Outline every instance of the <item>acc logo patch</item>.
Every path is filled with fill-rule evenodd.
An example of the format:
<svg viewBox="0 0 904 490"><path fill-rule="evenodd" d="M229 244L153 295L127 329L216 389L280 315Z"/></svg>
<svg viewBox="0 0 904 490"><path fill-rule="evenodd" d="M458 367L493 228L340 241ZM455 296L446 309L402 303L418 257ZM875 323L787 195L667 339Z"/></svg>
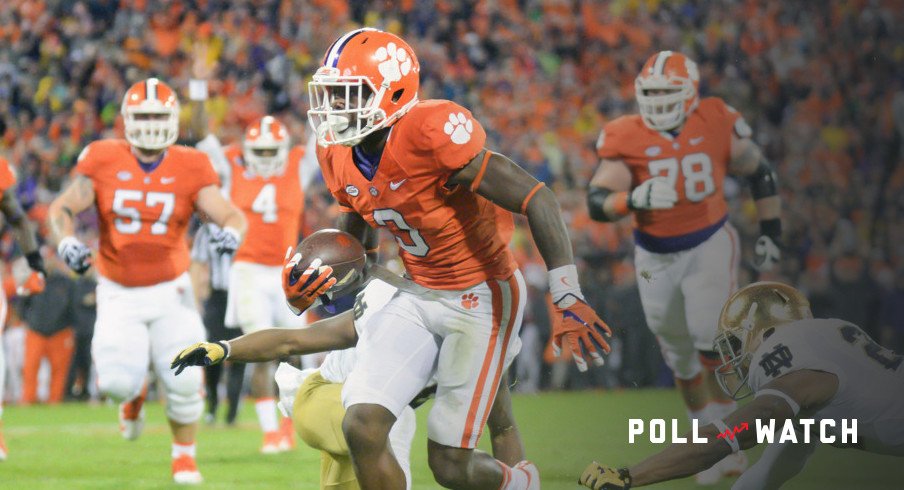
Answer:
<svg viewBox="0 0 904 490"><path fill-rule="evenodd" d="M647 148L646 148L645 152L646 156L653 157L657 156L661 154L662 150L660 146L652 146Z"/></svg>
<svg viewBox="0 0 904 490"><path fill-rule="evenodd" d="M132 174L128 171L124 170L120 170L116 175L117 179L121 181L127 181L131 179L132 178Z"/></svg>
<svg viewBox="0 0 904 490"><path fill-rule="evenodd" d="M359 189L353 185L349 184L345 188L346 193L353 197L355 197L359 195Z"/></svg>

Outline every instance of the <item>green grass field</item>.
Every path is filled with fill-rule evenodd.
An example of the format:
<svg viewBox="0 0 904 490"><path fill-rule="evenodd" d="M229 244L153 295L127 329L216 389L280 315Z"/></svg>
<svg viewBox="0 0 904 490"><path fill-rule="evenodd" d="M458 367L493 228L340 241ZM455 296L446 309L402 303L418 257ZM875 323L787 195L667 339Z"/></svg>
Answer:
<svg viewBox="0 0 904 490"><path fill-rule="evenodd" d="M117 432L116 407L69 404L59 406L7 407L4 417L5 434L10 453L9 460L0 464L0 488L32 489L53 488L170 488L169 459L169 434L160 404L150 403L144 436L133 442L123 441ZM575 489L577 476L591 459L615 465L635 462L656 448L648 443L627 444L628 418L656 418L685 417L676 393L665 390L559 393L514 397L515 409L530 458L538 464L545 489ZM252 404L246 402L237 428L203 427L198 439L198 460L207 488L317 488L320 455L305 446L286 454L264 456L257 453L260 441ZM827 447L820 448L802 475L785 488L815 489L836 488L904 488L904 460ZM412 465L415 489L435 488L426 460L425 418L429 404L418 411L420 426L414 442ZM694 488L692 480L666 483L653 488ZM711 488L729 488L730 480Z"/></svg>

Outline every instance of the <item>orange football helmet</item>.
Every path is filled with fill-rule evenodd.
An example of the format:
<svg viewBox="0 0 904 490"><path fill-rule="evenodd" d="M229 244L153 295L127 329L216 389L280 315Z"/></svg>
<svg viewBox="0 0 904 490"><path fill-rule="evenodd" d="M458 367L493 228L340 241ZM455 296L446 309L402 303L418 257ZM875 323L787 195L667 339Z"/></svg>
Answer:
<svg viewBox="0 0 904 490"><path fill-rule="evenodd" d="M699 71L695 62L681 53L670 51L661 51L647 60L635 81L635 91L641 117L646 125L655 131L666 131L674 129L683 124L686 118L699 104Z"/></svg>
<svg viewBox="0 0 904 490"><path fill-rule="evenodd" d="M419 83L419 63L414 51L404 40L394 34L370 28L362 28L343 34L328 50L321 66L314 75L308 86L311 107L308 113L309 121L316 133L319 145L341 144L347 146L357 145L364 137L380 129L390 126L417 103Z"/></svg>
<svg viewBox="0 0 904 490"><path fill-rule="evenodd" d="M175 92L166 84L154 77L134 84L128 89L123 99L121 107L121 113L124 119L125 133L126 140L134 147L149 150L162 150L175 143L179 134L179 103Z"/></svg>
<svg viewBox="0 0 904 490"><path fill-rule="evenodd" d="M247 166L254 174L265 178L281 173L286 166L290 143L289 135L285 126L273 116L267 115L258 120L246 129L243 142L243 157Z"/></svg>

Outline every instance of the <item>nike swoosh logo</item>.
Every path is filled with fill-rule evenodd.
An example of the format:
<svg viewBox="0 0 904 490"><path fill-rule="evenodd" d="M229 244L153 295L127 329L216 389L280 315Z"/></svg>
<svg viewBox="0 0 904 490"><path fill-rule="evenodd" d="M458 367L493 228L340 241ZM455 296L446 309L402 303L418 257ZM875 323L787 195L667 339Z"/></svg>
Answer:
<svg viewBox="0 0 904 490"><path fill-rule="evenodd" d="M565 277L561 277L560 280L565 286L570 287L572 286L567 282L567 281Z"/></svg>
<svg viewBox="0 0 904 490"><path fill-rule="evenodd" d="M161 184L170 184L174 182L175 181L175 177L164 177L160 179Z"/></svg>
<svg viewBox="0 0 904 490"><path fill-rule="evenodd" d="M689 141L690 145L695 146L701 143L704 139L704 137L699 137L695 138L691 138Z"/></svg>
<svg viewBox="0 0 904 490"><path fill-rule="evenodd" d="M394 191L398 189L403 183L407 181L407 179L402 179L401 181L395 182L391 182L389 183L390 189Z"/></svg>

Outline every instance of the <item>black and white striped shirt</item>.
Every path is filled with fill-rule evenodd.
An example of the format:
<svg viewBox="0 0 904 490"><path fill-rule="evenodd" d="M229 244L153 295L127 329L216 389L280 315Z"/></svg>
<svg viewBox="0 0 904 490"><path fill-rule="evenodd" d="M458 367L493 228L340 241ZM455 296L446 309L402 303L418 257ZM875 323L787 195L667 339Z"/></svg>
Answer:
<svg viewBox="0 0 904 490"><path fill-rule="evenodd" d="M229 270L232 262L232 258L231 254L219 254L212 240L212 235L220 229L216 224L210 223L206 223L199 228L195 236L191 252L191 260L201 263L207 263L209 267L210 281L210 287L214 290L227 290L229 286Z"/></svg>

